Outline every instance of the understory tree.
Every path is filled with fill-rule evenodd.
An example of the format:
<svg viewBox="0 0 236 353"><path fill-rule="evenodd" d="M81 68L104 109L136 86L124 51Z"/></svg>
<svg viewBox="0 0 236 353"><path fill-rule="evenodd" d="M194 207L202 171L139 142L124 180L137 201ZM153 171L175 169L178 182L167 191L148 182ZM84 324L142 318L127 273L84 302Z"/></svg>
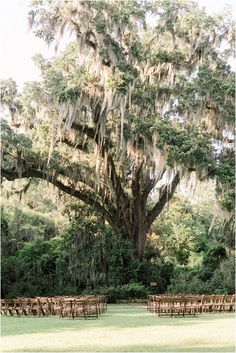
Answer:
<svg viewBox="0 0 236 353"><path fill-rule="evenodd" d="M147 235L153 223L173 196L177 186L183 177L194 172L199 179L217 177L217 190L221 204L226 209L227 221L232 220L233 190L232 163L230 144L230 132L234 119L234 75L227 62L232 53L234 38L233 24L229 13L224 12L214 17L207 15L195 2L182 0L176 1L163 0L157 1L118 0L61 1L33 0L29 19L35 35L57 46L64 33L71 31L75 39L62 53L51 60L46 60L39 54L34 59L42 74L42 81L26 83L22 95L17 94L16 88L11 80L1 82L1 101L11 115L11 128L3 120L2 127L2 176L10 181L19 178L39 178L47 180L62 191L92 207L102 219L109 223L113 230L133 242L134 252L139 258L143 257ZM215 145L220 146L216 151Z"/></svg>
<svg viewBox="0 0 236 353"><path fill-rule="evenodd" d="M212 209L212 203L194 205L183 198L174 197L168 210L164 210L161 216L154 222L152 235L149 240L153 247L159 249L162 260L166 264L168 263L173 265L170 280L166 289L169 293L223 293L235 293L235 268L234 257L235 239L225 232L224 228Z"/></svg>

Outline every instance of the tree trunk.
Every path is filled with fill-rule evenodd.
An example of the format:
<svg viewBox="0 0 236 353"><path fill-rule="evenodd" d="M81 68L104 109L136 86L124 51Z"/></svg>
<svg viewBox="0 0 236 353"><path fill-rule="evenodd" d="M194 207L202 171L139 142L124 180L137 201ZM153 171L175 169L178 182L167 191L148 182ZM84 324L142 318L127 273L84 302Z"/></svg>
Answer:
<svg viewBox="0 0 236 353"><path fill-rule="evenodd" d="M121 234L124 237L131 240L133 243L133 252L135 256L141 259L143 258L145 247L147 233L148 229L146 219L146 214L144 204L141 199L141 197L137 197L137 199L130 201L128 207L117 207L117 211L112 216L112 221L110 224L114 231Z"/></svg>
<svg viewBox="0 0 236 353"><path fill-rule="evenodd" d="M134 252L136 256L140 259L142 259L144 255L145 246L146 240L147 231L144 223L143 220L137 220L137 222L138 223L134 224L135 231L133 235L134 243Z"/></svg>
<svg viewBox="0 0 236 353"><path fill-rule="evenodd" d="M134 200L133 215L132 236L134 243L134 251L135 255L142 259L144 255L145 246L146 240L147 230L145 209L145 205L140 195Z"/></svg>

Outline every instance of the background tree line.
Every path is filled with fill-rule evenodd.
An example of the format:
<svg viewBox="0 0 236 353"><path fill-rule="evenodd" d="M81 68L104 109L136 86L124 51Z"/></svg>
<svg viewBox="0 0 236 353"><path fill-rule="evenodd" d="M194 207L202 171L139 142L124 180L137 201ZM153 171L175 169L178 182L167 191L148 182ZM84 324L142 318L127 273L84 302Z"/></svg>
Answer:
<svg viewBox="0 0 236 353"><path fill-rule="evenodd" d="M47 186L37 182L31 185L27 193L22 196L22 202L15 206L16 201L19 195L14 194L8 199L4 197L4 205L1 210L2 250L1 266L2 272L2 297L74 294L83 293L102 292L108 295L110 301L123 300L133 298L145 298L146 294L153 291L175 293L234 293L234 236L226 234L221 222L216 218L212 223L213 215L209 204L193 205L183 196L176 196L168 208L154 224L148 239L144 257L142 262L134 256L132 243L129 238L125 239L119 234L114 232L111 227L98 217L92 208L86 207L81 203L58 199L54 190L50 190L42 200L40 191ZM149 287L152 280L157 282L157 288ZM32 210L32 195L34 200L34 206ZM48 214L42 213L47 208Z"/></svg>

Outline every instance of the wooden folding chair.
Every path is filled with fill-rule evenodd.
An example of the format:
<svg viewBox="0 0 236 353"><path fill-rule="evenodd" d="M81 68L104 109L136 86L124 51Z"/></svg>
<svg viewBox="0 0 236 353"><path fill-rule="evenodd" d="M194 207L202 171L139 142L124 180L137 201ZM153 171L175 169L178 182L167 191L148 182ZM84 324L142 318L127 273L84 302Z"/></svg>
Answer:
<svg viewBox="0 0 236 353"><path fill-rule="evenodd" d="M21 311L22 315L29 316L31 314L30 311L31 310L31 306L30 301L31 303L31 298L20 298L21 307Z"/></svg>
<svg viewBox="0 0 236 353"><path fill-rule="evenodd" d="M10 316L14 316L14 307L13 300L9 299L5 299L5 312L7 317L9 313Z"/></svg>
<svg viewBox="0 0 236 353"><path fill-rule="evenodd" d="M234 295L225 295L224 299L223 310L225 312L231 312L235 311L235 305L234 301L235 297Z"/></svg>
<svg viewBox="0 0 236 353"><path fill-rule="evenodd" d="M90 319L94 319L98 318L98 303L96 299L89 299L84 301L84 305L85 319L89 318Z"/></svg>
<svg viewBox="0 0 236 353"><path fill-rule="evenodd" d="M147 306L147 310L151 312L154 312L154 302L153 297L154 297L153 295L149 295L148 297Z"/></svg>
<svg viewBox="0 0 236 353"><path fill-rule="evenodd" d="M54 297L49 299L49 306L50 314L54 316L59 315L61 318L62 314L63 304L62 305L64 298L62 297Z"/></svg>
<svg viewBox="0 0 236 353"><path fill-rule="evenodd" d="M216 295L214 296L213 297L212 301L213 303L212 308L212 312L222 312L224 309L224 302L225 296L223 295Z"/></svg>
<svg viewBox="0 0 236 353"><path fill-rule="evenodd" d="M28 311L29 315L34 316L41 316L42 314L39 304L38 299L34 298L31 298L29 302L29 309Z"/></svg>
<svg viewBox="0 0 236 353"><path fill-rule="evenodd" d="M204 295L202 301L202 312L209 312L207 313L212 312L213 308L213 296L211 295Z"/></svg>
<svg viewBox="0 0 236 353"><path fill-rule="evenodd" d="M21 300L19 299L14 299L12 300L13 304L13 315L17 314L15 315L19 317L22 315L22 309Z"/></svg>
<svg viewBox="0 0 236 353"><path fill-rule="evenodd" d="M74 299L72 298L65 298L61 300L60 304L61 306L60 315L62 318L69 317L73 317L73 303Z"/></svg>
<svg viewBox="0 0 236 353"><path fill-rule="evenodd" d="M48 316L50 312L49 305L49 301L47 297L36 297L36 298L38 301L38 303L40 315L44 316Z"/></svg>
<svg viewBox="0 0 236 353"><path fill-rule="evenodd" d="M98 301L98 305L99 303L98 307L99 315L103 314L107 309L106 298L104 295L101 295L96 297Z"/></svg>
<svg viewBox="0 0 236 353"><path fill-rule="evenodd" d="M7 316L7 305L5 300L3 299L1 299L1 315L6 316Z"/></svg>
<svg viewBox="0 0 236 353"><path fill-rule="evenodd" d="M155 313L159 316L173 316L173 299L169 297L156 297L155 300Z"/></svg>
<svg viewBox="0 0 236 353"><path fill-rule="evenodd" d="M185 307L186 299L181 297L173 297L172 300L172 316L185 316Z"/></svg>
<svg viewBox="0 0 236 353"><path fill-rule="evenodd" d="M184 315L190 315L197 316L199 311L199 305L196 297L188 297L188 296L184 298L184 304L185 310Z"/></svg>
<svg viewBox="0 0 236 353"><path fill-rule="evenodd" d="M86 315L85 310L86 309L85 305L85 301L79 298L80 299L75 299L73 303L73 309L72 314L73 318L81 318L86 319Z"/></svg>

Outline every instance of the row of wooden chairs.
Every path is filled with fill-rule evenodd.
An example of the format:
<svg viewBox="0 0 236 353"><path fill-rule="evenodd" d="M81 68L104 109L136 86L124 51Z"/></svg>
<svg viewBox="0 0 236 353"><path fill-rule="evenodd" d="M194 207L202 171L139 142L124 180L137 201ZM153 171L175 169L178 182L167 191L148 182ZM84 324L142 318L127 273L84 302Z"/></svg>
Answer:
<svg viewBox="0 0 236 353"><path fill-rule="evenodd" d="M196 316L200 313L232 312L236 311L235 310L235 295L150 295L148 298L148 310L160 316L182 316L191 315Z"/></svg>
<svg viewBox="0 0 236 353"><path fill-rule="evenodd" d="M62 318L97 318L101 315L107 310L106 297L102 295L93 296L92 295L88 296L76 296L70 297L66 296L54 297L45 297L27 298L5 299L1 299L1 315L8 316L50 316L58 316Z"/></svg>

